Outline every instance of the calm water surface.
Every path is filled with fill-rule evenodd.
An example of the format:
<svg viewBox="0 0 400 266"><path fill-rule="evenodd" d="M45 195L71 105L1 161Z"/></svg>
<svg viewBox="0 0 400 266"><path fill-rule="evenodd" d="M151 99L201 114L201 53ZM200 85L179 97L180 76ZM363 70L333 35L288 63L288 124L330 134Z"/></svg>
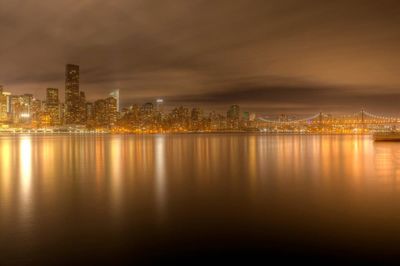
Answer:
<svg viewBox="0 0 400 266"><path fill-rule="evenodd" d="M230 259L280 258L284 260L307 257L320 258L326 256L338 258L386 258L396 255L400 250L400 143L374 143L369 136L287 136L232 134L109 136L0 136L0 265L79 263L102 262L111 264L128 260L144 263L180 260L199 261L211 258Z"/></svg>

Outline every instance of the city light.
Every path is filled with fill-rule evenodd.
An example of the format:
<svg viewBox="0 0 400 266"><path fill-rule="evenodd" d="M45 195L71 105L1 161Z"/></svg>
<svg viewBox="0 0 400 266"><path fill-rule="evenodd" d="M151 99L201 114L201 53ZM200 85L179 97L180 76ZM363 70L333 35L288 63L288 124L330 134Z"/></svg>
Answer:
<svg viewBox="0 0 400 266"><path fill-rule="evenodd" d="M321 112L307 117L298 117L287 114L282 114L272 119L253 112L243 111L239 105L231 105L224 114L213 111L207 112L200 107L171 106L169 111L164 110L165 101L159 98L141 105L134 104L120 108L120 89L113 90L106 98L88 101L84 91L80 89L80 66L71 64L67 64L65 68L65 102L61 102L59 98L60 93L58 88L46 88L46 100L37 99L31 94L15 95L4 91L3 86L0 86L0 130L12 132L48 132L140 134L200 132L247 132L319 134L363 134L375 132L397 132L400 122L400 118L378 115L363 110L352 114L339 116Z"/></svg>
<svg viewBox="0 0 400 266"><path fill-rule="evenodd" d="M29 113L23 113L19 116L22 118L29 118L30 117Z"/></svg>

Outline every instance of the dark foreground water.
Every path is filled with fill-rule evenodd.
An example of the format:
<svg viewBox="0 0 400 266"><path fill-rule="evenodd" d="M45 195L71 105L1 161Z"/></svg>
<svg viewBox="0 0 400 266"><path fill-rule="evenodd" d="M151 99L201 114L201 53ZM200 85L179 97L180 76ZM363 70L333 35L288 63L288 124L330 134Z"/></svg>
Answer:
<svg viewBox="0 0 400 266"><path fill-rule="evenodd" d="M144 264L174 262L201 263L242 261L247 263L261 259L265 261L331 260L367 259L388 260L400 253L400 143L374 143L369 136L276 136L236 134L195 135L105 136L0 136L0 265L49 264L57 265L61 262L67 264L115 263L132 261Z"/></svg>

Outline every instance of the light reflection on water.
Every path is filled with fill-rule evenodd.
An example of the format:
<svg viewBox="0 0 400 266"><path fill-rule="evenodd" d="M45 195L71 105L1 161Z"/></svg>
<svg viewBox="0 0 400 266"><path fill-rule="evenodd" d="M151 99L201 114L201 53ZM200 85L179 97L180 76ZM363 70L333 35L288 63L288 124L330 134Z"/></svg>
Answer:
<svg viewBox="0 0 400 266"><path fill-rule="evenodd" d="M162 136L157 136L155 140L155 182L156 198L157 206L160 215L164 215L166 200L166 167L165 163L166 159L165 148L165 138Z"/></svg>
<svg viewBox="0 0 400 266"><path fill-rule="evenodd" d="M116 211L121 208L121 200L122 200L121 196L123 187L122 180L122 176L121 171L123 162L122 161L122 150L121 152L122 147L121 138L117 137L112 137L110 144L111 155L110 162L111 172L110 177L112 194L113 208Z"/></svg>
<svg viewBox="0 0 400 266"><path fill-rule="evenodd" d="M400 170L400 143L374 143L369 136L298 136L243 134L189 135L114 136L0 136L0 236L0 248L15 259L19 252L32 252L32 247L48 248L67 239L77 247L81 241L94 241L100 245L118 246L122 239L126 242L136 239L146 242L157 232L161 234L174 230L174 236L195 234L190 229L200 235L211 230L210 234L225 230L231 235L239 230L236 223L224 223L223 229L218 227L220 221L235 221L242 227L255 228L253 232L246 231L249 236L271 231L281 236L289 230L308 230L310 242L314 233L333 235L342 239L354 238L361 243L368 237L367 229L378 230L381 243L390 238L400 219L400 210L396 203L400 198L399 190ZM313 229L299 226L315 222ZM27 241L26 250L21 249Z"/></svg>
<svg viewBox="0 0 400 266"><path fill-rule="evenodd" d="M32 197L31 199L32 191L32 159L32 145L31 141L32 141L29 137L25 137L20 140L19 159L20 157L20 179L19 183L21 208L21 214L25 219L23 220L29 219L27 218L31 212ZM22 223L26 225L26 222Z"/></svg>

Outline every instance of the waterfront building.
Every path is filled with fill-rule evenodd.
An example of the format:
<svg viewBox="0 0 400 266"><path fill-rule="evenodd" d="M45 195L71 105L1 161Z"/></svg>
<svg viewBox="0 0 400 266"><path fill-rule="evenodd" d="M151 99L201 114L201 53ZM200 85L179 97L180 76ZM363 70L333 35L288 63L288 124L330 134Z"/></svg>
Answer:
<svg viewBox="0 0 400 266"><path fill-rule="evenodd" d="M160 113L162 113L165 111L163 110L164 104L164 100L162 99L157 99L156 102L156 111Z"/></svg>
<svg viewBox="0 0 400 266"><path fill-rule="evenodd" d="M0 88L0 123L2 123L7 122L8 118L8 110L7 97L4 93L3 91L3 87L1 85Z"/></svg>
<svg viewBox="0 0 400 266"><path fill-rule="evenodd" d="M117 109L117 99L113 97L109 97L105 99L106 103L106 108L107 120L107 124L111 126L115 124L116 123L118 114Z"/></svg>
<svg viewBox="0 0 400 266"><path fill-rule="evenodd" d="M59 99L59 90L56 88L47 88L46 93L46 103L45 101L46 111L49 118L49 124L52 125L59 125L61 122L60 108ZM46 119L41 119L46 121L47 124L47 116Z"/></svg>
<svg viewBox="0 0 400 266"><path fill-rule="evenodd" d="M237 105L232 105L229 109L227 113L227 125L229 129L239 129L240 125L240 107Z"/></svg>
<svg viewBox="0 0 400 266"><path fill-rule="evenodd" d="M85 92L81 91L80 90L79 105L79 123L84 124L87 122L86 107L86 97Z"/></svg>
<svg viewBox="0 0 400 266"><path fill-rule="evenodd" d="M121 90L117 89L113 91L108 95L111 97L115 98L116 100L116 106L117 112L120 112L120 91Z"/></svg>
<svg viewBox="0 0 400 266"><path fill-rule="evenodd" d="M105 125L106 123L106 101L103 99L99 99L94 102L94 116L96 124L97 125Z"/></svg>
<svg viewBox="0 0 400 266"><path fill-rule="evenodd" d="M67 64L65 74L65 124L80 124L80 103L81 105L79 86L79 65Z"/></svg>
<svg viewBox="0 0 400 266"><path fill-rule="evenodd" d="M145 103L142 107L142 111L143 115L148 116L152 116L154 111L154 107L153 103L149 102Z"/></svg>
<svg viewBox="0 0 400 266"><path fill-rule="evenodd" d="M108 97L108 98L95 101L94 106L94 114L96 125L101 126L110 126L114 125L117 120L116 101L117 100L113 97Z"/></svg>
<svg viewBox="0 0 400 266"><path fill-rule="evenodd" d="M59 103L59 92L58 88L47 88L46 91L46 105L58 105Z"/></svg>
<svg viewBox="0 0 400 266"><path fill-rule="evenodd" d="M181 106L177 107L179 108L174 108L171 113L170 116L170 123L173 130L180 130L189 129L190 119L189 109L185 107Z"/></svg>
<svg viewBox="0 0 400 266"><path fill-rule="evenodd" d="M11 103L11 119L14 124L26 123L30 121L30 104L33 100L33 96L30 94L26 94L24 95L19 95L21 96L13 95L12 95L10 99Z"/></svg>
<svg viewBox="0 0 400 266"><path fill-rule="evenodd" d="M87 122L93 122L94 120L94 106L92 102L86 102L86 109L85 107L86 114L86 118Z"/></svg>
<svg viewBox="0 0 400 266"><path fill-rule="evenodd" d="M34 127L38 127L41 126L39 121L40 119L40 115L43 111L43 106L46 103L43 104L41 100L37 99L34 98L31 105L31 118L32 124Z"/></svg>
<svg viewBox="0 0 400 266"><path fill-rule="evenodd" d="M237 105L232 105L229 109L227 113L227 118L230 120L238 120L240 117L240 107Z"/></svg>
<svg viewBox="0 0 400 266"><path fill-rule="evenodd" d="M202 129L203 125L202 126L203 118L202 110L198 108L192 108L191 112L190 121L190 128L192 131L196 131Z"/></svg>

